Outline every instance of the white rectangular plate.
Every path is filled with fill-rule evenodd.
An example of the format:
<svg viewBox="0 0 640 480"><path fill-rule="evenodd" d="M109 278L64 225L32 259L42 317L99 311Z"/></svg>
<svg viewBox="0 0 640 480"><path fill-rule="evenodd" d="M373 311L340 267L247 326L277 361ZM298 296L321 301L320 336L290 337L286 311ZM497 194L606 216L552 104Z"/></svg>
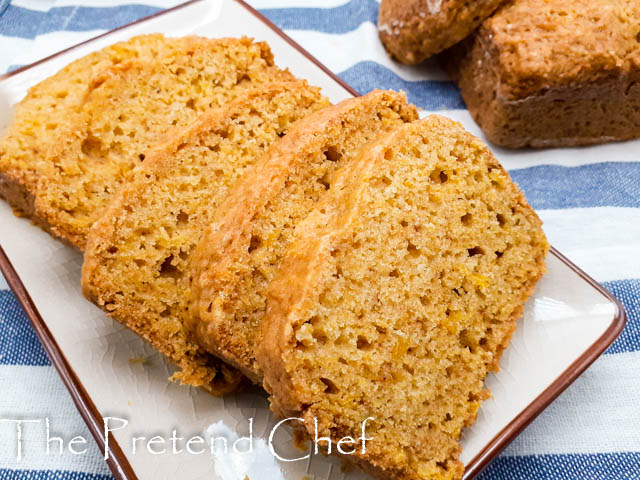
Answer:
<svg viewBox="0 0 640 480"><path fill-rule="evenodd" d="M299 479L305 474L324 479L354 479L367 477L355 471L342 472L337 460L320 456L298 462L276 462L265 442L275 422L264 393L257 391L217 399L199 390L166 382L173 368L132 332L115 322L83 298L79 282L82 257L28 222L14 216L8 205L0 201L0 267L25 310L101 449L104 449L102 416L125 418L130 424L111 438L109 464L116 478L166 479L195 478L234 480L248 474L250 478ZM501 372L486 379L493 396L482 406L475 426L464 432L462 459L467 468L465 478L472 478L589 365L613 341L625 324L624 312L615 299L554 249L548 257L548 272L527 305L512 342L502 358ZM354 92L256 12L237 0L198 0L112 32L0 79L0 129L9 123L12 106L24 96L28 87L54 73L72 60L107 45L140 34L158 32L171 36L194 34L219 37L248 35L269 42L278 64L321 88L334 103L352 96ZM254 453L248 454L220 453L213 458L208 454L193 455L188 453L153 455L144 450L132 453L132 436L139 435L168 437L175 428L183 438L200 434L216 421L227 434L248 434L248 418L253 418ZM290 458L305 455L291 446L291 436L287 429L279 429L274 441L277 454ZM465 111L456 115L471 131L478 131ZM147 357L146 363L129 362L137 357Z"/></svg>

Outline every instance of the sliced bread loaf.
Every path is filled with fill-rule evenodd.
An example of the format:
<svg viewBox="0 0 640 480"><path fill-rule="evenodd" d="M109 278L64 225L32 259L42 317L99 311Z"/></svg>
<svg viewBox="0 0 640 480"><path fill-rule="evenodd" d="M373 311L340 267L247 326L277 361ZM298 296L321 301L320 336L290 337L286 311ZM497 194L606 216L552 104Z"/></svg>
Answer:
<svg viewBox="0 0 640 480"><path fill-rule="evenodd" d="M19 214L29 216L34 214L34 197L39 176L40 164L45 158L49 147L60 141L62 136L61 132L68 129L74 121L78 106L84 99L90 82L94 75L109 67L134 59L155 59L162 61L171 56L174 51L192 41L192 39L169 39L159 34L136 36L127 41L117 43L73 61L54 75L31 87L22 101L16 106L11 124L0 142L0 196L6 199Z"/></svg>
<svg viewBox="0 0 640 480"><path fill-rule="evenodd" d="M261 83L294 79L290 73L274 66L271 53L265 43L254 43L249 39L208 39L195 37L172 40L174 46L155 59L122 62L95 75L80 106L80 115L72 119L48 152L38 179L35 203L36 214L46 222L54 233L82 250L88 230L106 206L115 189L125 180L132 169L144 159L148 148L174 127L186 126L200 114L234 99L240 93Z"/></svg>
<svg viewBox="0 0 640 480"><path fill-rule="evenodd" d="M181 368L174 377L185 383L202 386L220 394L232 388L241 376L226 367L221 371L219 362L189 339L183 323L189 292L185 276L192 253L217 206L235 180L275 140L286 133L293 123L329 103L317 90L303 82L284 82L266 85L262 89L249 92L232 102L201 117L191 126L175 131L165 143L151 150L144 162L134 169L128 182L120 188L91 230L85 253L82 281L84 294L112 316L146 339Z"/></svg>
<svg viewBox="0 0 640 480"><path fill-rule="evenodd" d="M483 383L489 370L497 370L500 354L508 343L527 299L544 270L544 258L548 248L538 217L485 145L449 119L435 116L401 126L372 144L346 169L345 177L298 227L278 272L268 288L267 312L261 325L264 338L257 351L257 359L264 372L265 387L271 394L272 409L282 417L302 417L307 431L313 436L315 420L320 437L330 437L334 443L344 436L360 439L364 420L369 442L356 441L353 454L344 455L371 473L389 479L449 479L462 477L459 440L462 428L473 423L482 400L488 395Z"/></svg>
<svg viewBox="0 0 640 480"><path fill-rule="evenodd" d="M192 278L191 329L202 346L238 368L257 383L261 380L261 373L254 356L254 346L260 321L265 311L265 287L272 278L298 222L303 219L332 184L334 171L353 159L361 148L382 133L418 118L415 108L408 105L404 94L387 91L375 91L365 96L347 100L311 115L296 125L287 136L273 145L258 164L247 172L219 209L214 220L203 236L194 256Z"/></svg>

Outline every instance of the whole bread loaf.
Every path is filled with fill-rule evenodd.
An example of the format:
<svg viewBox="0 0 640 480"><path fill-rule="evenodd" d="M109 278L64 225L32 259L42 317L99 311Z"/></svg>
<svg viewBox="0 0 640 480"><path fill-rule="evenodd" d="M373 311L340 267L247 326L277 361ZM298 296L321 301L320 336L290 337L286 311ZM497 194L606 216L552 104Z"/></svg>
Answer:
<svg viewBox="0 0 640 480"><path fill-rule="evenodd" d="M476 29L504 0L382 0L379 11L378 28L380 39L392 57L405 64L415 65L448 48L460 41Z"/></svg>
<svg viewBox="0 0 640 480"><path fill-rule="evenodd" d="M488 372L497 369L501 353L508 344L526 300L545 269L544 259L548 246L538 218L514 183L482 142L465 132L459 124L436 115L398 127L363 150L314 210L297 228L277 274L267 289L267 312L262 323L263 342L258 346L257 359L264 372L264 387L270 392L272 409L281 417L301 417L309 436L330 437L334 453L339 439L349 436L353 439L344 458L384 479L460 479L464 469L459 459L461 430L474 422L478 408L488 394L483 382ZM369 441L362 442L363 422Z"/></svg>
<svg viewBox="0 0 640 480"><path fill-rule="evenodd" d="M233 389L242 377L237 371L224 365L190 339L184 324L189 296L187 276L191 255L217 206L243 171L255 162L268 146L286 133L293 124L314 111L327 106L329 102L314 88L301 81L270 84L244 94L232 102L205 114L190 126L177 130L163 143L152 149L145 160L133 170L128 182L122 185L91 229L85 253L82 277L83 292L88 298L148 341L181 369L172 377L190 385L202 386L216 393L224 393Z"/></svg>
<svg viewBox="0 0 640 480"><path fill-rule="evenodd" d="M95 74L111 66L137 58L149 59L161 56L166 49L173 45L161 35L155 34L134 37L127 41L117 43L72 62L54 75L31 87L22 101L16 105L11 124L0 142L0 196L10 203L17 214L30 216L34 214L34 195L40 173L40 163L44 160L49 147L60 141L61 133L75 117L78 105L83 101L89 83Z"/></svg>
<svg viewBox="0 0 640 480"><path fill-rule="evenodd" d="M443 55L445 65L459 85L464 99L473 117L493 143L508 147L545 147L586 145L640 137L640 2L633 0L516 0L504 5L469 38Z"/></svg>
<svg viewBox="0 0 640 480"><path fill-rule="evenodd" d="M191 328L199 344L239 369L254 381L261 382L262 374L255 360L254 351L259 325L265 310L265 288L273 277L298 222L304 218L326 191L331 188L335 171L354 159L361 148L381 134L418 117L415 108L408 105L404 94L376 90L365 96L346 100L332 107L313 113L293 127L285 137L272 145L262 160L245 174L218 209L213 222L207 229L194 255L192 278Z"/></svg>

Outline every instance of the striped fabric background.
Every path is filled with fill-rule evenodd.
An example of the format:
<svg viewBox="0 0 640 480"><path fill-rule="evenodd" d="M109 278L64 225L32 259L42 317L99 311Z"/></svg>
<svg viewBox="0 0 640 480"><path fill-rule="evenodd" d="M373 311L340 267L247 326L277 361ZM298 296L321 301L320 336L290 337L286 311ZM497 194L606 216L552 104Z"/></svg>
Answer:
<svg viewBox="0 0 640 480"><path fill-rule="evenodd" d="M612 158L602 158L594 149L568 150L562 164L544 164L548 156L534 153L510 171L544 221L549 241L622 300L628 314L628 327L610 349L529 427L483 472L481 479L640 479L640 159L635 151ZM399 66L389 60L376 37L377 0L254 0L249 2L361 93L377 88L405 89L411 101L428 110L465 108L456 87L440 74L434 74L432 70ZM179 3L174 0L0 0L0 73L27 64L103 32ZM55 434L68 438L71 433L90 436L12 293L0 277L0 418L42 418L49 415L55 423ZM94 445L88 455L28 455L43 446L31 444L28 433L31 426L25 426L24 460L16 462L14 426L0 422L0 479L44 479L87 480L112 478Z"/></svg>

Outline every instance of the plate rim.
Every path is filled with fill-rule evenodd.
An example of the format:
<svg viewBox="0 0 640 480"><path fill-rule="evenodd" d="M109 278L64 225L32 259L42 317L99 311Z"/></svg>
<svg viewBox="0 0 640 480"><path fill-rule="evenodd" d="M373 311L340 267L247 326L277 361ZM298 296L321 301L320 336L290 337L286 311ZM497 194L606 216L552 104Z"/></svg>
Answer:
<svg viewBox="0 0 640 480"><path fill-rule="evenodd" d="M501 430L493 438L466 466L463 480L472 480L496 457L536 418L588 368L616 339L625 327L627 319L626 311L620 301L610 292L555 248L551 245L549 254L554 256L568 267L587 283L612 303L615 309L614 315L607 329L546 388Z"/></svg>
<svg viewBox="0 0 640 480"><path fill-rule="evenodd" d="M551 245L549 254L553 255L614 305L615 313L608 328L566 369L539 395L515 417L466 465L463 480L472 480L520 433L553 401L565 390L608 348L624 329L627 319L626 313L620 301L600 284ZM102 416L50 331L5 251L0 244L0 270L24 311L50 360L70 394L76 407L101 451L105 448ZM191 0L108 31L0 76L0 82L28 70L61 55L121 30L206 0ZM242 0L230 0L237 3L303 55L354 97L360 94L258 11ZM109 432L109 457L106 462L116 480L139 480L122 449Z"/></svg>

